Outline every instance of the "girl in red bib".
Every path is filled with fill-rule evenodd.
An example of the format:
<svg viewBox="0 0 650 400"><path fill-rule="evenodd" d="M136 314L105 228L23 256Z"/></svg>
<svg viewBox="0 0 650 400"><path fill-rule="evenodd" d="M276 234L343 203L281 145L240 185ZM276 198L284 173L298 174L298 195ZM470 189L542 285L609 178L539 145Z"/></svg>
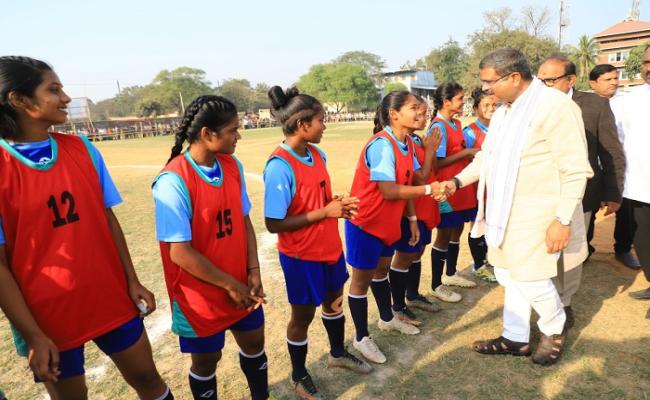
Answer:
<svg viewBox="0 0 650 400"><path fill-rule="evenodd" d="M405 214L402 218L402 235L400 239L395 245L395 255L392 261L389 273L394 315L404 321L416 325L421 325L411 308L415 308L429 312L435 312L441 309L437 305L426 297L419 293L419 287L421 272L421 257L427 244L431 243L432 230L437 226L440 220L439 204L432 198L428 196L423 196L414 200L415 213L420 234L418 243L413 246L410 242L409 220ZM441 138L439 128L434 128L422 137L414 132L409 133L409 138L413 141L415 153L421 168L416 174L421 173L423 182L430 183L436 181L437 161L435 157L435 152L439 145ZM427 106L425 100L420 97L416 96L419 101L416 130L425 130L427 123ZM406 277L405 284L401 284Z"/></svg>
<svg viewBox="0 0 650 400"><path fill-rule="evenodd" d="M240 364L248 382L252 399L268 399L267 360L264 350L264 315L261 305L264 300L254 229L249 217L250 204L246 191L243 167L233 155L239 136L239 119L234 105L225 98L217 96L200 96L189 105L181 122L169 162L153 182L153 195L155 203L157 239L159 239L165 278L172 308L172 331L179 336L180 350L184 353L190 353L192 362L189 374L189 385L195 399L217 399L216 369L224 343L226 330L231 330L240 349ZM190 144L186 151L182 151L185 141Z"/></svg>
<svg viewBox="0 0 650 400"><path fill-rule="evenodd" d="M441 221L437 229L437 235L431 251L432 267L432 288L434 296L443 301L452 302L458 302L463 298L460 294L450 290L443 286L475 287L476 283L459 275L456 271L459 249L459 242L465 222L474 221L477 205L476 192L473 186L468 186L446 201L440 203ZM458 83L444 83L435 90L434 97L435 109L431 127L438 127L442 133L442 140L437 152L439 170L437 176L442 181L450 179L465 168L479 149L468 148L465 143L460 120L453 118L458 114L462 114L464 103L464 90ZM446 264L446 274L442 274Z"/></svg>
<svg viewBox="0 0 650 400"><path fill-rule="evenodd" d="M365 358L377 363L384 363L387 359L369 335L367 320L367 289L371 287L379 309L380 317L378 325L381 330L394 330L407 334L419 334L419 329L394 317L391 305L391 291L388 279L388 271L393 253L393 245L401 236L401 219L406 210L412 235L412 244L416 244L420 238L413 202L407 201L426 195L440 194L441 188L438 182L419 186L412 186L415 173L420 167L415 155L413 142L406 136L418 126L417 112L420 102L407 91L392 92L383 98L376 115L374 134L364 147L358 161L352 186L351 195L360 199L358 213L353 220L345 220L347 261L354 268L348 298L349 305L356 330L356 337L352 344Z"/></svg>
<svg viewBox="0 0 650 400"><path fill-rule="evenodd" d="M100 154L86 138L47 132L51 125L65 123L69 99L63 90L59 78L46 63L26 57L0 57L0 305L11 324L19 354L27 356L36 381L44 382L51 397L58 399L84 399L87 395L84 372L84 344L92 340L111 358L127 381L142 399L170 399L174 397L157 372L141 317L155 310L154 296L138 282L120 225L110 208L122 202Z"/></svg>
<svg viewBox="0 0 650 400"><path fill-rule="evenodd" d="M320 102L312 96L301 94L294 87L285 92L276 85L269 92L273 115L282 127L286 139L272 152L264 171L265 193L265 222L270 233L278 233L278 248L291 310L291 318L287 327L287 343L292 366L291 383L298 397L306 399L316 398L320 395L305 366L307 351L307 332L317 306L321 305L321 317L330 342L330 353L328 357L328 367L343 367L362 373L369 373L372 369L370 365L349 353L344 346L344 330L345 320L342 308L343 287L348 278L338 227L338 218L351 218L354 214L359 199L332 195L330 178L326 168L326 156L314 143L320 143L325 127L325 112Z"/></svg>
<svg viewBox="0 0 650 400"><path fill-rule="evenodd" d="M472 93L473 107L477 119L463 129L463 133L465 141L467 147L480 149L487 135L490 122L493 114L496 109L496 101L493 95L489 95L480 88L475 88ZM479 278L492 283L497 282L493 272L486 260L487 252L487 245L483 236L479 238L473 238L468 233L468 244L473 258L472 273ZM475 191L479 184L474 184ZM471 227L474 221L471 221Z"/></svg>

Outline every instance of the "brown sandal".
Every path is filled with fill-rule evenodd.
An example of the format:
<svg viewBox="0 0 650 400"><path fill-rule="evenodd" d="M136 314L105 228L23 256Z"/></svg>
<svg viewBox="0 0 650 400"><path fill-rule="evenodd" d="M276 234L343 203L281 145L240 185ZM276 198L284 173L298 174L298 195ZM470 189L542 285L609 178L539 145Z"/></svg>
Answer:
<svg viewBox="0 0 650 400"><path fill-rule="evenodd" d="M549 366L558 362L562 353L563 347L566 340L566 335L562 334L557 334L549 336L542 334L540 340L539 344L532 357L532 361L543 366Z"/></svg>
<svg viewBox="0 0 650 400"><path fill-rule="evenodd" d="M480 354L491 355L502 355L525 356L529 356L531 353L529 343L512 341L502 336L498 338L487 340L474 342L473 349Z"/></svg>

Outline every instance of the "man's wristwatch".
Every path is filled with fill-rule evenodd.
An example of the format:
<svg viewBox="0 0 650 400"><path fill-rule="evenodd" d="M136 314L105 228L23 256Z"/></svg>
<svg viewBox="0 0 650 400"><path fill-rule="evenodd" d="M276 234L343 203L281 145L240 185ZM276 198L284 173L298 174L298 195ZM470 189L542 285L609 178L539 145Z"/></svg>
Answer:
<svg viewBox="0 0 650 400"><path fill-rule="evenodd" d="M571 224L571 220L566 220L559 217L556 217L556 219L561 225L565 226L569 226Z"/></svg>
<svg viewBox="0 0 650 400"><path fill-rule="evenodd" d="M452 177L451 180L455 185L456 186L456 190L460 189L462 186L461 182L460 181L457 177Z"/></svg>

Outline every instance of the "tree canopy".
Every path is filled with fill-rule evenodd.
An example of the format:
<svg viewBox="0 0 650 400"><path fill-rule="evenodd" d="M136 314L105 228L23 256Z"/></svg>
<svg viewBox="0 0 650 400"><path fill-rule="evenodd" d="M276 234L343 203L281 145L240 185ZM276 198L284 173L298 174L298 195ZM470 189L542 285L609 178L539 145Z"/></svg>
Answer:
<svg viewBox="0 0 650 400"><path fill-rule="evenodd" d="M312 66L308 72L300 77L297 85L301 92L312 95L325 103L331 103L338 113L346 107L350 110L360 110L373 108L378 99L378 91L373 81L368 75L364 67L357 64L341 63L331 63L327 64L320 64Z"/></svg>

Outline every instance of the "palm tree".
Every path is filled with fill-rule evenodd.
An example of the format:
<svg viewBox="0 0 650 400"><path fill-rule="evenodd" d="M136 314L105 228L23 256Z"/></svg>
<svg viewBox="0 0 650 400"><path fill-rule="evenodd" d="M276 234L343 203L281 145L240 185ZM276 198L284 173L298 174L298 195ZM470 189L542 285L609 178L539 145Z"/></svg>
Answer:
<svg viewBox="0 0 650 400"><path fill-rule="evenodd" d="M586 36L587 35L582 35L579 39L578 47L575 50L573 57L578 68L578 77L583 78L586 76L593 66L595 66L599 49L598 44L593 39Z"/></svg>

